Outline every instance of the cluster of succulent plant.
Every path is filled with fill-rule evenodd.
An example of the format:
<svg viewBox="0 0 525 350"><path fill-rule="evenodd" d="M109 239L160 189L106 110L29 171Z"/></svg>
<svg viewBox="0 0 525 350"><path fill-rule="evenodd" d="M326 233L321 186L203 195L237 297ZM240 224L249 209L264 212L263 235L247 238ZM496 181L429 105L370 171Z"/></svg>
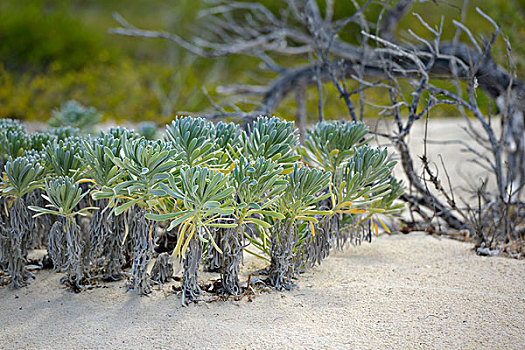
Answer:
<svg viewBox="0 0 525 350"><path fill-rule="evenodd" d="M0 120L0 159L3 171L0 196L1 206L0 267L6 271L13 287L22 287L29 277L25 267L28 249L46 247L55 269L66 274L62 281L77 292L96 283L98 279L115 280L127 278L128 287L140 294L150 294L153 286L171 280L174 265L182 269L182 303L197 299L202 292L198 281L201 268L220 273L220 293L231 295L242 293L239 272L246 253L268 261L266 283L277 289L293 288L293 279L308 268L321 262L334 249L343 247L347 242L358 243L381 226L388 231L381 218L399 213L403 206L393 203L403 190L402 184L392 176L394 162L385 149L371 148L366 137L368 130L364 124L341 121L317 123L305 136L305 145L301 148L294 124L277 118L260 117L244 130L234 123L215 123L201 118L179 117L166 127L163 140L150 140L120 126L95 135L84 135L74 128L59 128L29 135L20 124L11 120Z"/></svg>
<svg viewBox="0 0 525 350"><path fill-rule="evenodd" d="M87 107L74 100L70 100L62 104L60 108L53 111L53 117L49 120L48 124L53 127L60 127L66 126L76 128L80 131L88 133L93 131L95 126L100 120L102 116L94 107Z"/></svg>

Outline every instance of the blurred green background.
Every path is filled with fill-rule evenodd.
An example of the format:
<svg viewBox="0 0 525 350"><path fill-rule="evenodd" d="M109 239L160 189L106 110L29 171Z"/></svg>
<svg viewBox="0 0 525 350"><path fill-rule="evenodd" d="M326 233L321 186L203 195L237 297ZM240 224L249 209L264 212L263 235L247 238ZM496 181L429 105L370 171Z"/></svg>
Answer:
<svg viewBox="0 0 525 350"><path fill-rule="evenodd" d="M1 0L0 5L0 116L42 122L51 116L51 111L65 101L72 99L96 108L103 113L104 119L116 121L129 120L134 122L152 120L159 124L169 121L179 112L200 112L212 107L200 88L205 87L220 103L220 97L215 92L216 86L234 83L254 83L259 61L244 57L205 59L189 54L168 41L125 37L109 34L108 29L119 26L112 18L113 12L118 12L131 23L139 28L171 31L188 38L199 31L198 11L206 5L200 0L76 0ZM510 38L520 78L525 78L521 68L525 63L525 22L512 0L479 0L470 2L466 22L473 32L488 37L491 25L474 12L477 5L503 26L504 34ZM441 16L445 16L445 38L451 38L455 30L451 20L461 18L458 9L439 2L426 1L415 5L412 11L419 13L432 24L438 24ZM335 117L347 114L343 103L337 101L337 94L328 86L325 115ZM407 27L424 36L426 32L413 15L409 14L402 21L399 29L401 38L405 37ZM278 115L293 119L295 112L295 97L291 96L280 108ZM336 17L349 15L354 9L349 0L336 0ZM506 63L506 54L503 41L499 40L493 51L494 58L501 63ZM358 27L349 26L341 37L354 42L359 35ZM308 106L312 119L316 112L316 95L312 89ZM276 12L283 3L277 0L265 0L266 4ZM378 6L371 8L367 15L372 21L379 12ZM463 0L449 2L461 7ZM284 65L294 65L292 60L284 60ZM516 0L524 10L525 1ZM486 103L481 93L481 102Z"/></svg>

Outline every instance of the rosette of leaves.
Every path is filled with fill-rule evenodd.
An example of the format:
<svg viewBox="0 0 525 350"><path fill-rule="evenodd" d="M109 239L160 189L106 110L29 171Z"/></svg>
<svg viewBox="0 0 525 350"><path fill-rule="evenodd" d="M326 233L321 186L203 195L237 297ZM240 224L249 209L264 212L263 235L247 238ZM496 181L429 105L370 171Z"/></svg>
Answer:
<svg viewBox="0 0 525 350"><path fill-rule="evenodd" d="M84 168L81 160L83 151L81 141L81 139L75 138L68 138L65 140L56 140L48 145L45 149L45 163L49 168L50 172L55 176L70 177L76 180L80 179L83 175Z"/></svg>
<svg viewBox="0 0 525 350"><path fill-rule="evenodd" d="M138 139L141 137L133 130L131 130L121 126L115 126L117 127L112 127L108 129L106 133L102 132L100 133L100 137L104 137L106 134L111 136L116 139L120 139L124 137L128 139Z"/></svg>
<svg viewBox="0 0 525 350"><path fill-rule="evenodd" d="M242 262L246 236L262 251L268 251L266 235L262 234L256 238L256 232L264 232L272 226L268 221L285 219L284 215L275 211L276 203L287 184L281 174L283 168L274 161L260 157L255 161L242 156L236 163L231 175L232 186L236 189L234 203L234 211L232 215L237 223L237 227L221 229L219 245L223 251L222 258L221 280L224 292L228 294L237 294L241 291L238 277L240 263ZM260 257L256 252L246 250L250 253Z"/></svg>
<svg viewBox="0 0 525 350"><path fill-rule="evenodd" d="M30 218L31 242L29 245L29 249L43 249L47 243L48 239L48 234L54 221L52 216L41 216L36 218ZM43 186L37 188L30 192L24 198L26 205L41 206L45 206L45 201L42 196ZM28 158L44 167L44 172L43 177L48 176L48 170L44 164L45 154L43 151L38 151L34 149L30 149L24 153L24 157Z"/></svg>
<svg viewBox="0 0 525 350"><path fill-rule="evenodd" d="M25 140L16 140L12 142L15 138L25 137L25 129L18 120L8 119L0 119L0 171L3 171L4 165L10 156L15 158L22 154L25 146L23 142ZM0 236L0 267L7 268L7 258L8 254L7 249L7 243L3 244ZM1 223L0 221L1 226L0 231L5 229L8 219L3 210L0 213ZM4 208L6 197L0 196L0 206Z"/></svg>
<svg viewBox="0 0 525 350"><path fill-rule="evenodd" d="M104 147L104 152L125 176L125 180L119 183L112 188L107 186L93 195L94 199L107 198L111 198L117 202L124 201L124 203L114 208L115 215L119 215L136 204L147 205L151 200L155 200L163 192L159 190L159 183L167 179L169 173L181 164L180 160L181 156L171 143L165 143L161 141L150 141L143 138L137 139L130 138L123 136L120 140L120 152L116 155L113 150L108 147Z"/></svg>
<svg viewBox="0 0 525 350"><path fill-rule="evenodd" d="M147 214L146 218L159 221L170 220L168 231L178 227L178 236L176 245L173 252L174 259L181 259L184 267L182 293L182 301L184 305L186 300L193 300L202 293L198 283L198 270L202 256L203 244L211 244L219 253L223 254L209 228L235 228L237 225L231 217L234 211L232 207L234 188L229 184L228 179L224 174L205 168L193 167L180 169L180 182L171 173L168 178L168 184L160 183L161 188L167 196L179 202L182 210L173 213L159 214Z"/></svg>
<svg viewBox="0 0 525 350"><path fill-rule="evenodd" d="M0 132L17 131L25 133L26 132L25 127L21 124L19 120L17 120L6 118L2 118L4 119L0 119Z"/></svg>
<svg viewBox="0 0 525 350"><path fill-rule="evenodd" d="M248 129L248 132L241 133L241 141L244 155L253 159L256 159L261 157L275 161L287 171L291 171L294 164L300 157L294 152L298 145L298 135L293 122L284 121L276 117L269 118L265 117L258 117Z"/></svg>
<svg viewBox="0 0 525 350"><path fill-rule="evenodd" d="M124 260L123 250L125 227L122 220L116 219L108 209L109 198L103 198L95 201L95 205L100 209L94 210L89 229L87 255L90 262L96 264L99 258L102 257L102 266L104 273L104 278L110 280L119 280L122 275L121 267ZM120 139L115 139L110 133L90 140L84 140L83 144L84 150L82 160L87 178L94 182L94 186L91 194L95 196L100 191L111 191L118 184L125 175L113 162L113 158L119 155L121 147Z"/></svg>
<svg viewBox="0 0 525 350"><path fill-rule="evenodd" d="M113 207L112 213L118 216L129 210L134 214L129 216L129 229L133 253L133 258L131 276L131 288L140 294L148 294L151 290L151 281L147 269L152 256L155 225L147 220L145 216L157 203L159 196L163 196L164 192L159 188L159 184L167 178L169 173L180 165L180 156L170 143L164 143L160 141L153 142L143 139L131 139L124 136L120 140L122 148L119 154L115 155L109 147L104 148L106 154L125 176L124 180L113 187L106 186L94 193L92 197L96 200L105 199L110 199L109 205Z"/></svg>
<svg viewBox="0 0 525 350"><path fill-rule="evenodd" d="M3 166L9 157L15 158L22 155L25 149L27 149L28 143L25 127L17 120L9 119L0 119L0 165Z"/></svg>
<svg viewBox="0 0 525 350"><path fill-rule="evenodd" d="M94 207L85 207L78 210L78 204L89 192L83 192L81 187L73 178L60 176L56 178L47 180L45 184L45 195L42 195L48 203L45 207L29 206L29 209L38 213L34 215L36 217L47 214L54 215L58 217L49 234L48 251L56 271L66 272L67 275L65 281L73 291L78 292L83 289L85 285L89 284L89 278L83 257L85 246L81 230L75 219L76 216L86 216L90 210L98 209Z"/></svg>
<svg viewBox="0 0 525 350"><path fill-rule="evenodd" d="M23 155L25 151L30 148L30 141L28 136L23 130L19 130L19 128L7 128L7 126L4 130L0 129L0 166L4 166L5 163L10 157L14 159Z"/></svg>
<svg viewBox="0 0 525 350"><path fill-rule="evenodd" d="M360 159L362 155L355 154L358 149L370 141L366 137L368 130L364 123L358 122L336 121L338 122L325 122L317 123L313 129L307 131L305 146L299 149L303 159L314 166L336 175L349 162ZM356 215L347 215L353 212L357 214L363 212L363 209L353 208L349 201L338 196L332 196L319 203L319 210L325 212L325 216L318 216L321 223L317 225L318 234L309 238L309 250L308 255L311 264L319 263L328 255L333 243L334 236L338 248L341 248L348 235L340 235L342 222L346 227L351 219L355 219ZM353 183L358 187L366 184L356 182L358 178L355 178ZM337 179L332 179L332 186L336 186ZM363 170L368 173L372 169L368 168ZM354 233L347 230L343 232ZM346 211L344 215L341 211Z"/></svg>
<svg viewBox="0 0 525 350"><path fill-rule="evenodd" d="M77 136L69 137L64 140L56 140L47 147L45 149L45 159L44 163L50 174L55 177L61 176L64 177L70 177L81 186L83 191L89 191L90 185L89 183L84 181L80 182L84 175L84 167L81 160L83 157L83 150L82 143L83 139ZM77 223L81 225L83 231L86 231L89 224L89 220L81 216L76 216ZM78 205L78 209L85 207L89 207L91 204L88 197L85 197Z"/></svg>
<svg viewBox="0 0 525 350"><path fill-rule="evenodd" d="M229 173L235 166L235 161L241 154L239 149L240 137L240 133L241 133L239 125L234 123L225 123L221 121L214 125L213 133L210 136L214 142L217 156L209 161L206 165ZM212 246L208 244L204 257L205 270L209 272L219 272L222 266L222 255ZM213 234L217 234L216 240L219 240L220 229L215 229Z"/></svg>
<svg viewBox="0 0 525 350"><path fill-rule="evenodd" d="M148 140L154 140L157 138L158 130L157 124L153 122L142 122L138 124L137 129L138 134Z"/></svg>
<svg viewBox="0 0 525 350"><path fill-rule="evenodd" d="M239 151L241 130L239 125L235 123L225 123L221 121L215 125L215 130L214 137L216 145L221 154L222 154L218 160L219 163L224 164L233 164L234 160L238 158Z"/></svg>
<svg viewBox="0 0 525 350"><path fill-rule="evenodd" d="M3 236L0 240L3 246L0 250L8 256L0 257L0 260L6 260L8 272L11 278L11 288L18 288L26 285L29 274L25 269L28 247L31 241L31 217L27 210L24 198L30 193L43 185L44 168L34 159L26 157L20 157L15 159L9 158L5 166L5 175L1 182L2 189L1 196L6 199L5 206L7 216L6 221L7 227L3 229Z"/></svg>
<svg viewBox="0 0 525 350"><path fill-rule="evenodd" d="M172 122L172 124L166 126L165 140L171 142L176 151L181 155L181 159L185 165L192 167L212 163L220 156L215 146L214 137L215 130L213 124L209 121L202 118L180 117Z"/></svg>
<svg viewBox="0 0 525 350"><path fill-rule="evenodd" d="M215 130L214 137L216 141L218 148L222 150L226 150L230 148L235 149L239 145L241 132L239 124L233 123L227 123L220 121L215 125Z"/></svg>
<svg viewBox="0 0 525 350"><path fill-rule="evenodd" d="M71 137L77 137L80 135L80 131L78 128L70 126L58 126L60 127L50 128L48 131L50 134L55 136L59 140L65 140Z"/></svg>
<svg viewBox="0 0 525 350"><path fill-rule="evenodd" d="M46 132L39 132L35 133L29 134L30 148L38 152L44 152L46 148L58 138L56 135Z"/></svg>
<svg viewBox="0 0 525 350"><path fill-rule="evenodd" d="M325 191L330 181L331 174L315 169L295 165L291 173L286 176L287 185L278 200L279 210L286 218L279 220L271 227L271 264L269 270L269 278L271 285L277 289L289 289L293 286L291 279L296 275L296 268L305 264L308 259L302 252L305 248L307 238L311 235L315 235L315 225L318 221L316 215L326 214L316 209L317 203L331 195Z"/></svg>
<svg viewBox="0 0 525 350"><path fill-rule="evenodd" d="M402 183L392 178L393 167L396 163L388 154L387 149L372 148L368 146L363 146L355 150L354 155L348 164L338 169L334 177L333 190L331 188L332 214L340 214L335 217L341 221L343 230L347 232L358 224L370 221L377 236L379 223L388 232L388 228L382 222L378 214L390 215L396 213L402 206L393 205L394 200L401 195L403 188ZM342 245L347 237L343 236L343 241L337 244Z"/></svg>
<svg viewBox="0 0 525 350"><path fill-rule="evenodd" d="M225 123L221 121L214 125L214 133L211 135L215 143L216 153L217 157L211 159L206 165L228 173L235 167L235 160L239 158L241 154L240 145L240 135L241 131L239 125L235 123ZM204 270L210 272L220 272L223 266L223 255L218 253L218 251L211 245L207 245L204 255ZM215 228L212 233L216 236L216 241L220 241L222 232L228 230Z"/></svg>
<svg viewBox="0 0 525 350"><path fill-rule="evenodd" d="M363 122L334 121L324 121L316 124L313 129L308 129L305 139L305 146L300 148L300 152L304 159L315 166L333 174L337 168L347 162L353 155L355 148L365 144L370 140L365 138L369 130Z"/></svg>
<svg viewBox="0 0 525 350"><path fill-rule="evenodd" d="M47 122L51 127L68 126L80 129L84 133L89 133L93 131L94 127L100 120L102 116L94 107L86 107L74 100L70 100L62 104L60 108L53 111L53 117Z"/></svg>

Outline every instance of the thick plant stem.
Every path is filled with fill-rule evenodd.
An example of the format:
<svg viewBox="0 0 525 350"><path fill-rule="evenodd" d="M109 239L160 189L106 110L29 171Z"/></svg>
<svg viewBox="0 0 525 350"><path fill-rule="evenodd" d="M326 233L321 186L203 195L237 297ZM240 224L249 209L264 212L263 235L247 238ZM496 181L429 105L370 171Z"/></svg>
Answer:
<svg viewBox="0 0 525 350"><path fill-rule="evenodd" d="M132 221L130 235L132 243L133 251L130 289L141 295L146 295L151 292L152 284L150 276L147 270L151 259L153 250L152 243L154 231L154 225L145 218L146 210L147 209L141 208L131 217Z"/></svg>
<svg viewBox="0 0 525 350"><path fill-rule="evenodd" d="M107 205L107 200L102 200L95 204L100 208L94 211L90 222L87 240L87 260L96 267L99 259L101 257L107 240L111 234L110 212L109 210L103 211L103 210Z"/></svg>
<svg viewBox="0 0 525 350"><path fill-rule="evenodd" d="M83 242L81 230L75 219L71 217L63 217L56 221L53 225L49 235L48 252L53 262L55 271L65 272L67 275L64 280L74 292L80 292L89 282L85 270L83 254L85 246Z"/></svg>
<svg viewBox="0 0 525 350"><path fill-rule="evenodd" d="M5 224L2 222L0 222L1 227L0 228L0 270L7 270L9 252L8 251L9 245L7 232L4 227Z"/></svg>
<svg viewBox="0 0 525 350"><path fill-rule="evenodd" d="M159 284L165 283L172 279L173 275L173 266L170 254L165 252L159 255L156 259L153 267L151 272L152 280Z"/></svg>
<svg viewBox="0 0 525 350"><path fill-rule="evenodd" d="M220 272L224 264L223 259L223 254L219 253L212 244L208 244L206 248L205 247L206 252L204 260L204 271L209 272ZM220 241L223 235L224 229L218 228L214 230L212 228L211 233L215 241L220 243Z"/></svg>
<svg viewBox="0 0 525 350"><path fill-rule="evenodd" d="M104 273L104 279L114 281L122 279L123 274L122 267L125 261L124 254L124 246L125 242L127 213L117 216L109 216L108 220L111 228L106 238L102 255L104 258L104 263L103 267Z"/></svg>
<svg viewBox="0 0 525 350"><path fill-rule="evenodd" d="M65 245L66 247L64 228L64 218L60 218L52 225L48 238L48 243L47 248L48 254L52 261L55 271L60 272L66 264L66 260Z"/></svg>
<svg viewBox="0 0 525 350"><path fill-rule="evenodd" d="M202 294L201 288L198 284L199 268L200 261L202 257L202 243L195 233L191 238L183 260L184 272L183 270L182 291L182 304L186 306L186 301L190 301L195 300L198 296Z"/></svg>
<svg viewBox="0 0 525 350"><path fill-rule="evenodd" d="M342 218L342 214L336 214L327 221L327 229L326 227L327 232L332 234L333 239L335 239L335 248L340 251L342 251L345 245L350 238L351 241L354 237L353 233L348 230L342 229L341 226Z"/></svg>
<svg viewBox="0 0 525 350"><path fill-rule="evenodd" d="M9 251L9 246L8 235L7 224L8 220L3 209L5 204L5 198L1 196L0 201L0 270L7 270Z"/></svg>
<svg viewBox="0 0 525 350"><path fill-rule="evenodd" d="M50 230L54 222L54 217L51 215L44 215L34 218L30 218L30 222L31 240L28 247L30 249L42 249L47 243ZM26 204L36 206L45 207L46 201L41 195L43 190L37 189L30 193L32 194L27 195Z"/></svg>
<svg viewBox="0 0 525 350"><path fill-rule="evenodd" d="M303 256L296 260L296 267L301 272L305 269L315 266L316 264L320 265L323 260L329 255L333 244L333 233L331 225L333 217L325 217L323 218L319 218L319 223L315 225L315 235L308 235L307 243L303 245L305 252Z"/></svg>
<svg viewBox="0 0 525 350"><path fill-rule="evenodd" d="M30 242L29 221L28 219L30 216L26 208L24 200L21 198L16 198L9 210L9 226L7 230L8 256L8 272L11 278L11 288L19 288L25 286L30 275L25 268L27 256L27 248Z"/></svg>
<svg viewBox="0 0 525 350"><path fill-rule="evenodd" d="M295 275L294 266L294 260L295 256L294 249L297 238L295 223L290 219L275 224L272 228L272 238L271 261L269 272L269 281L271 286L278 290L290 290L293 288L293 284L291 280Z"/></svg>
<svg viewBox="0 0 525 350"><path fill-rule="evenodd" d="M83 261L83 257L84 245L82 241L82 233L79 226L73 218L66 218L65 223L65 236L68 260L67 263L67 272L68 274L67 279L71 287L75 291L79 291L82 289L81 285L85 283L86 273Z"/></svg>
<svg viewBox="0 0 525 350"><path fill-rule="evenodd" d="M239 275L240 265L243 259L243 240L244 238L242 230L238 225L236 228L224 230L224 234L221 236L220 245L223 252L222 256L223 258L223 266L221 270L221 277L223 292L225 294L234 295L238 295L241 291L239 279Z"/></svg>
<svg viewBox="0 0 525 350"><path fill-rule="evenodd" d="M87 250L87 255L88 261L96 267L101 268L104 274L104 279L114 281L122 279L123 249L123 244L125 229L125 222L126 218L125 214L118 216L111 215L109 210L98 209L94 211L91 221L88 235ZM106 208L108 200L104 200L97 203L98 208Z"/></svg>

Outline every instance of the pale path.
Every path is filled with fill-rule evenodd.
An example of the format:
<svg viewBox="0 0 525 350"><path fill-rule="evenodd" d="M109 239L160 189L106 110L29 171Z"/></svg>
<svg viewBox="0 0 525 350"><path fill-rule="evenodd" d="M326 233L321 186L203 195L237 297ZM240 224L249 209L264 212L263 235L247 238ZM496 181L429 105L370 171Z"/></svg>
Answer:
<svg viewBox="0 0 525 350"><path fill-rule="evenodd" d="M525 261L494 257L478 257L472 253L470 244L418 234L379 237L373 243L334 254L321 266L302 276L294 292L264 294L256 297L253 302L243 301L193 305L187 309L180 308L180 297L159 292L154 296L141 298L125 291L122 282L112 283L108 287L77 294L68 293L58 283L59 275L41 272L29 288L16 291L0 288L0 349L111 349L115 348L222 349L258 349L287 348L293 349L410 348L472 348L525 349Z"/></svg>

